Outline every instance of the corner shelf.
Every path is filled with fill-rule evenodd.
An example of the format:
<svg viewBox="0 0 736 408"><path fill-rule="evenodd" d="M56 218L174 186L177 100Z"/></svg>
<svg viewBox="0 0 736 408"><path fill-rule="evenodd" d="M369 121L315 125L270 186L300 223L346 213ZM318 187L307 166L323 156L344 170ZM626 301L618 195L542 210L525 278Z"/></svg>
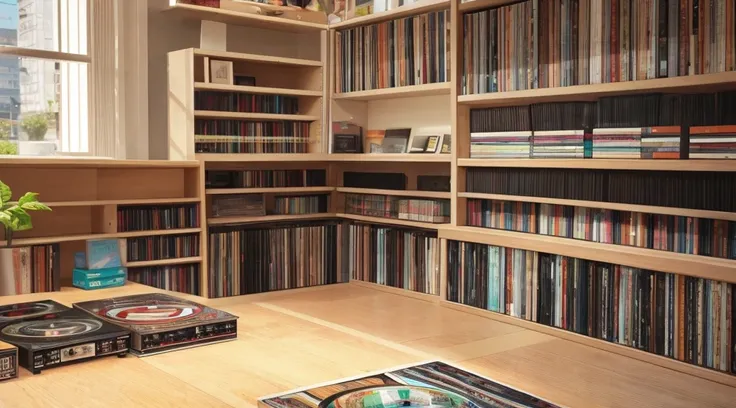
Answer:
<svg viewBox="0 0 736 408"><path fill-rule="evenodd" d="M266 29L275 29L284 31L302 33L319 32L327 29L327 25L323 24L287 19L251 13L247 13L217 8L178 3L164 10L164 12L177 15L187 19L199 21L202 20L210 20L234 25L247 26Z"/></svg>
<svg viewBox="0 0 736 408"><path fill-rule="evenodd" d="M231 162L235 163L240 162L320 162L329 160L327 154L317 153L262 153L258 154L244 153L196 153L194 159L205 162Z"/></svg>
<svg viewBox="0 0 736 408"><path fill-rule="evenodd" d="M442 163L450 163L452 160L452 154L423 154L419 153L415 154L399 153L394 154L378 153L359 153L355 154L343 153L333 153L328 155L327 161L334 162L419 162Z"/></svg>
<svg viewBox="0 0 736 408"><path fill-rule="evenodd" d="M200 233L203 230L200 228L189 228L185 229L168 229L107 233L77 234L42 237L24 238L16 238L12 241L14 246L24 246L79 241L102 239L114 239L125 238L172 235ZM0 241L0 246L6 246L6 241Z"/></svg>
<svg viewBox="0 0 736 408"><path fill-rule="evenodd" d="M114 200L97 200L75 201L46 202L47 205L52 208L61 207L74 207L93 206L116 205L162 205L169 204L192 203L200 203L200 198L161 198L159 199L136 199Z"/></svg>
<svg viewBox="0 0 736 408"><path fill-rule="evenodd" d="M679 160L632 159L591 159L458 159L458 167L489 167L512 168L551 168L584 169L631 170L691 171L705 171L732 172L736 171L736 160L699 160L695 159Z"/></svg>
<svg viewBox="0 0 736 408"><path fill-rule="evenodd" d="M474 193L460 192L457 197L465 198L510 201L514 201L545 204L551 204L604 209L645 213L704 218L723 220L736 221L736 213L683 208L640 205L621 203L576 200L542 197L506 195L498 194Z"/></svg>
<svg viewBox="0 0 736 408"><path fill-rule="evenodd" d="M443 9L448 9L450 6L450 0L418 0L420 1L393 9L364 16L356 17L334 24L329 25L330 29L340 30L359 26L379 23L381 22Z"/></svg>
<svg viewBox="0 0 736 408"><path fill-rule="evenodd" d="M323 97L322 91L315 91L296 89L270 87L248 86L237 85L219 84L200 82L195 82L194 87L195 90L218 91L225 92L238 92L256 94L263 94L289 96L318 97Z"/></svg>
<svg viewBox="0 0 736 408"><path fill-rule="evenodd" d="M269 188L228 188L206 189L206 195L218 195L241 194L257 194L261 193L272 194L280 194L282 193L287 194L291 193L292 194L296 193L300 194L321 193L329 193L335 191L335 187L273 187Z"/></svg>
<svg viewBox="0 0 736 408"><path fill-rule="evenodd" d="M298 66L309 67L322 67L323 65L321 61L293 58L269 56L265 55L241 53L224 51L207 50L199 49L193 49L193 56L203 56L226 59L252 62L266 64L272 64Z"/></svg>
<svg viewBox="0 0 736 408"><path fill-rule="evenodd" d="M559 338L624 356L641 361L726 385L736 388L736 376L684 362L631 347L580 334L563 329L479 308L451 301L443 300L439 303L447 308L464 312L546 334Z"/></svg>
<svg viewBox="0 0 736 408"><path fill-rule="evenodd" d="M697 90L698 92L721 91L728 87L736 87L736 71L718 73L620 82L548 88L539 88L526 90L465 95L458 95L458 104L474 107L484 107L510 105L521 105L533 103L578 101L591 101L605 96L665 92L673 93Z"/></svg>
<svg viewBox="0 0 736 408"><path fill-rule="evenodd" d="M447 226L440 229L439 236L445 239L542 252L639 268L728 282L736 283L736 260L677 253L659 250L612 244L607 244L550 236L477 227L457 226Z"/></svg>
<svg viewBox="0 0 736 408"><path fill-rule="evenodd" d="M280 121L315 121L320 120L319 116L291 114L254 113L248 112L209 111L203 110L194 110L194 116L198 117L232 119L245 119L249 120L253 119L257 120Z"/></svg>
<svg viewBox="0 0 736 408"><path fill-rule="evenodd" d="M378 89L350 92L333 94L332 99L336 100L367 101L387 99L413 97L439 95L450 95L450 82L437 83Z"/></svg>
<svg viewBox="0 0 736 408"><path fill-rule="evenodd" d="M392 218L377 217L358 215L341 213L337 213L337 217L340 218L376 224L384 224L410 227L433 230L437 230L450 224L431 223L414 221Z"/></svg>
<svg viewBox="0 0 736 408"><path fill-rule="evenodd" d="M202 261L202 257L196 256L198 257L175 258L171 259L166 259L147 261L126 262L125 267L130 268L157 266L178 265L183 264L194 263L198 263Z"/></svg>
<svg viewBox="0 0 736 408"><path fill-rule="evenodd" d="M424 198L451 199L451 192L422 191L414 190L398 190L376 189L357 188L345 187L337 187L335 190L340 193L368 194L396 196Z"/></svg>
<svg viewBox="0 0 736 408"><path fill-rule="evenodd" d="M229 217L209 218L207 221L209 226L213 226L233 224L244 224L266 222L288 221L320 219L331 218L335 218L335 214L331 213L318 213L314 214L282 215L250 216L237 216Z"/></svg>

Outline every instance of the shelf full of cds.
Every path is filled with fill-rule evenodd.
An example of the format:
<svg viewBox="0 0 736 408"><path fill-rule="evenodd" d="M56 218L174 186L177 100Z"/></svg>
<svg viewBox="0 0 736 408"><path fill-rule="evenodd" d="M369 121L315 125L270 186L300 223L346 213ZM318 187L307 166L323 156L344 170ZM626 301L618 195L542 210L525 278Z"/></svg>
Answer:
<svg viewBox="0 0 736 408"><path fill-rule="evenodd" d="M170 158L195 159L197 154L298 154L323 152L322 137L323 111L323 70L322 61L192 49L185 49L168 53L169 75L169 110Z"/></svg>

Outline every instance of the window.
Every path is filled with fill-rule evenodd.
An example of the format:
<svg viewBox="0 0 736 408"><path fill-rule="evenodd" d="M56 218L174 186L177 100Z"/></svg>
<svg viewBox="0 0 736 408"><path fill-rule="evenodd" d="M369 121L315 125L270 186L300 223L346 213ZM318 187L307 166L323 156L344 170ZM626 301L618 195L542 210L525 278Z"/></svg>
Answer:
<svg viewBox="0 0 736 408"><path fill-rule="evenodd" d="M88 0L0 0L0 154L40 155L61 154L88 154L93 152L89 128L89 66L91 62L88 51Z"/></svg>

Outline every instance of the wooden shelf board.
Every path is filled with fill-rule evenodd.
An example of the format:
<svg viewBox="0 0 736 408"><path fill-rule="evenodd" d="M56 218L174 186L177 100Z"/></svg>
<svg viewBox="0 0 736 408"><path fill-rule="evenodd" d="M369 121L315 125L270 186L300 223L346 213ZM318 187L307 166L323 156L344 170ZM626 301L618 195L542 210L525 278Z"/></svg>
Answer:
<svg viewBox="0 0 736 408"><path fill-rule="evenodd" d="M411 197L432 198L443 199L451 199L450 192L423 191L413 190L398 190L376 189L341 187L337 187L335 191L342 193L370 194L396 196Z"/></svg>
<svg viewBox="0 0 736 408"><path fill-rule="evenodd" d="M245 194L254 194L265 193L269 194L288 193L328 193L334 191L335 187L276 187L274 188L229 188L207 189L205 194L209 195Z"/></svg>
<svg viewBox="0 0 736 408"><path fill-rule="evenodd" d="M562 329L545 325L515 317L454 302L442 300L441 305L450 309L461 311L520 327L546 334L577 343L624 356L712 381L736 388L736 376L701 367L630 347L583 335Z"/></svg>
<svg viewBox="0 0 736 408"><path fill-rule="evenodd" d="M294 154L285 153L281 154L277 153L198 153L194 155L197 160L205 162L319 162L328 161L329 155L318 153L292 153Z"/></svg>
<svg viewBox="0 0 736 408"><path fill-rule="evenodd" d="M500 159L496 160L490 159L458 159L458 167L490 167L513 168L553 168L586 169L631 170L689 171L716 171L731 172L736 171L736 160L665 160L643 159Z"/></svg>
<svg viewBox="0 0 736 408"><path fill-rule="evenodd" d="M397 295L434 303L439 303L441 298L437 295L434 295L423 293L401 288L397 288L380 284L352 279L351 277L350 284L352 285L367 288Z"/></svg>
<svg viewBox="0 0 736 408"><path fill-rule="evenodd" d="M197 256L195 257L190 257L158 260L146 261L126 262L125 266L128 268L146 267L153 266L179 265L182 264L198 263L202 261L202 257Z"/></svg>
<svg viewBox="0 0 736 408"><path fill-rule="evenodd" d="M621 245L599 243L535 234L476 227L458 226L445 226L439 230L439 238L542 252L639 268L736 283L736 260L717 258Z"/></svg>
<svg viewBox="0 0 736 408"><path fill-rule="evenodd" d="M331 213L320 213L316 214L286 215L247 216L222 217L216 218L208 218L207 222L209 226L234 224L241 224L265 222L276 221L301 220L321 219L328 218L335 218L335 214Z"/></svg>
<svg viewBox="0 0 736 408"><path fill-rule="evenodd" d="M76 168L194 168L198 167L198 162L189 160L185 161L153 160L120 160L101 157L67 156L51 156L47 157L27 156L14 156L0 155L0 167L53 167Z"/></svg>
<svg viewBox="0 0 736 408"><path fill-rule="evenodd" d="M195 90L219 91L226 92L238 92L256 94L283 95L290 96L321 97L323 96L322 91L316 91L296 89L280 88L236 85L218 84L199 82L195 82L194 86Z"/></svg>
<svg viewBox="0 0 736 408"><path fill-rule="evenodd" d="M488 106L519 105L533 103L577 101L591 101L605 96L665 92L671 93L692 91L707 92L736 87L736 71L728 72L677 77L652 79L601 84L579 85L563 87L531 89L527 90L465 95L458 96L458 104L476 106Z"/></svg>
<svg viewBox="0 0 736 408"><path fill-rule="evenodd" d="M107 205L151 205L162 204L195 203L201 202L199 198L163 198L159 199L137 199L115 200L98 200L76 201L45 202L50 208L62 207L98 206Z"/></svg>
<svg viewBox="0 0 736 408"><path fill-rule="evenodd" d="M299 33L310 32L318 32L327 29L327 25L323 24L294 20L252 13L247 13L217 8L178 3L163 10L166 12L186 19L198 21L203 20L210 20L228 24Z"/></svg>
<svg viewBox="0 0 736 408"><path fill-rule="evenodd" d="M167 229L143 231L118 232L114 233L102 233L80 234L53 236L46 237L18 238L13 239L13 246L23 246L78 241L102 239L114 239L138 237L187 234L200 233L202 228L189 228L185 229ZM6 241L0 241L0 246L7 246Z"/></svg>
<svg viewBox="0 0 736 408"><path fill-rule="evenodd" d="M400 98L436 95L450 95L450 82L444 82L438 83L418 85L391 88L387 88L334 94L332 100L344 100L365 101Z"/></svg>
<svg viewBox="0 0 736 408"><path fill-rule="evenodd" d="M333 162L443 162L450 163L452 158L450 154L401 154L403 153L392 154L366 153L360 154L338 153L332 153L327 160Z"/></svg>
<svg viewBox="0 0 736 408"><path fill-rule="evenodd" d="M274 64L309 67L322 67L322 61L304 59L279 57L264 55L212 50L194 49L193 52L195 56L203 56L233 60L249 61L258 63L269 64Z"/></svg>
<svg viewBox="0 0 736 408"><path fill-rule="evenodd" d="M446 9L450 8L450 0L419 0L417 2L390 10L376 13L370 15L357 17L337 23L329 25L329 28L339 30L358 26L367 25L424 13L437 10Z"/></svg>
<svg viewBox="0 0 736 408"><path fill-rule="evenodd" d="M494 7L498 7L509 4L514 3L519 1L517 0L475 0L468 2L459 4L458 9L461 13L465 13Z"/></svg>
<svg viewBox="0 0 736 408"><path fill-rule="evenodd" d="M431 223L414 221L399 219L367 216L350 214L338 213L337 217L356 221L360 221L369 223L384 224L403 226L426 229L436 230L448 225L450 224L435 224Z"/></svg>
<svg viewBox="0 0 736 408"><path fill-rule="evenodd" d="M497 194L474 193L458 193L459 197L466 198L511 201L563 205L579 207L595 208L646 213L716 219L723 220L736 221L736 213L693 209L629 204L621 203L614 203L591 201L575 200L541 197L507 195Z"/></svg>
<svg viewBox="0 0 736 408"><path fill-rule="evenodd" d="M319 116L306 115L284 114L257 113L243 112L211 111L199 110L194 110L194 117L220 118L243 119L272 120L277 121L291 120L294 121L314 121L321 120Z"/></svg>

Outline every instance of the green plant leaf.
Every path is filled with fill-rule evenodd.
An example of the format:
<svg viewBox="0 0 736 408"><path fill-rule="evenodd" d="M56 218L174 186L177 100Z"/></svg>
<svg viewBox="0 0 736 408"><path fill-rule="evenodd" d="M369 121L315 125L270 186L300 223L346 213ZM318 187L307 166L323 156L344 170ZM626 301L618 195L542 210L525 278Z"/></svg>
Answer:
<svg viewBox="0 0 736 408"><path fill-rule="evenodd" d="M37 202L38 201L37 197L39 193L28 192L18 199L18 205L22 207L25 203Z"/></svg>
<svg viewBox="0 0 736 408"><path fill-rule="evenodd" d="M32 229L32 225L31 216L23 211L22 213L18 212L13 219L11 223L11 228L15 231L22 231Z"/></svg>
<svg viewBox="0 0 736 408"><path fill-rule="evenodd" d="M5 212L0 212L0 223L7 227L11 227L12 222L13 218L9 213Z"/></svg>
<svg viewBox="0 0 736 408"><path fill-rule="evenodd" d="M28 203L24 203L21 207L25 210L46 211L51 211L51 208L44 204L39 202L29 202Z"/></svg>
<svg viewBox="0 0 736 408"><path fill-rule="evenodd" d="M0 205L8 201L10 201L12 194L12 192L9 186L0 181Z"/></svg>

